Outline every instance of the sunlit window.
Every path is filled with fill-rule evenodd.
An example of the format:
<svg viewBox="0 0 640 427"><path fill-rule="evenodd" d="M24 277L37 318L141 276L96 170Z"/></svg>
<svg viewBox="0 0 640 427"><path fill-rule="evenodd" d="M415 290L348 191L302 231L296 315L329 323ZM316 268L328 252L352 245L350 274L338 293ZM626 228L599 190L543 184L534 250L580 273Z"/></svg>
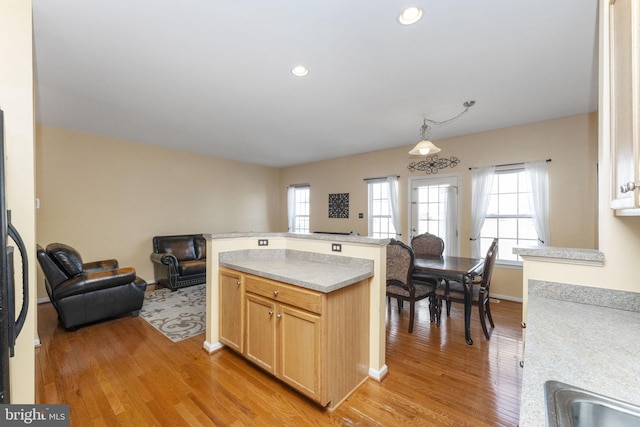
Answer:
<svg viewBox="0 0 640 427"><path fill-rule="evenodd" d="M480 236L481 253L486 253L493 239L499 238L499 247L497 260L508 263L521 261L517 255L513 254L512 248L516 246L537 246L538 238L533 221L533 215L529 201L531 186L527 175L523 168L503 171L496 171L491 191L489 195L489 205Z"/></svg>
<svg viewBox="0 0 640 427"><path fill-rule="evenodd" d="M309 233L310 194L310 187L308 186L297 186L289 188L289 224L289 231L296 233Z"/></svg>
<svg viewBox="0 0 640 427"><path fill-rule="evenodd" d="M368 198L369 204L369 236L377 238L396 238L397 232L395 228L392 216L389 189L390 184L386 181L373 181L368 183L369 194ZM392 184L395 185L397 190L397 180Z"/></svg>

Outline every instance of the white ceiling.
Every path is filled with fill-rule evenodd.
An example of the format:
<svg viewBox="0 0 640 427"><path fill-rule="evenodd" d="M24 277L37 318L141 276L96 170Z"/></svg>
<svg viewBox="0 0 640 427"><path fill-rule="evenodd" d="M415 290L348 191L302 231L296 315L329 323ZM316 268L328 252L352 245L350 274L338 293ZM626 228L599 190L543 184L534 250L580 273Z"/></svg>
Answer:
<svg viewBox="0 0 640 427"><path fill-rule="evenodd" d="M476 105L457 121L431 129L434 140L589 112L597 110L597 0L417 0L413 1L365 0L90 0L33 0L36 89L36 119L38 123L276 167L416 144L424 117L441 122L459 113L466 100L476 100ZM423 20L412 26L402 26L396 21L402 7L418 4L424 11ZM289 70L300 63L311 69L306 78L294 77Z"/></svg>

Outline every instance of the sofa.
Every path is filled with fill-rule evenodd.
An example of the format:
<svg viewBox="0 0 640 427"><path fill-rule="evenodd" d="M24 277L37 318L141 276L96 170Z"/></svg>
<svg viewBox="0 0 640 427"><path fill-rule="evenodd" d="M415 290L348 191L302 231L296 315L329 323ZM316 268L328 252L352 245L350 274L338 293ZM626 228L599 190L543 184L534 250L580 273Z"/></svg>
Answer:
<svg viewBox="0 0 640 427"><path fill-rule="evenodd" d="M153 264L156 283L167 287L174 291L178 289L199 284L206 283L206 240L202 234L189 234L185 235L157 236L153 237L153 252L150 257Z"/></svg>
<svg viewBox="0 0 640 427"><path fill-rule="evenodd" d="M78 251L67 245L60 243L50 243L45 249L37 244L37 258L45 277L45 288L63 326L66 330L74 330L83 325L123 315L129 313L136 317L143 304L147 283L136 275L136 270L131 267L120 268L117 260L113 259L84 263Z"/></svg>

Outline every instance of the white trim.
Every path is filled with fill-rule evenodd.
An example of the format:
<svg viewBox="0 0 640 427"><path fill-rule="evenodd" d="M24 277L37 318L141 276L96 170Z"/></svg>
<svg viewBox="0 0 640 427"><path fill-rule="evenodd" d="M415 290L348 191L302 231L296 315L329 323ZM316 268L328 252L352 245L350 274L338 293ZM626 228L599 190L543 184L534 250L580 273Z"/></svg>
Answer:
<svg viewBox="0 0 640 427"><path fill-rule="evenodd" d="M521 303L523 302L523 298L504 295L498 294L490 293L490 298L495 299L504 300Z"/></svg>
<svg viewBox="0 0 640 427"><path fill-rule="evenodd" d="M210 355L216 352L224 347L224 345L223 344L219 342L212 344L205 340L203 343L203 347L205 351L207 351Z"/></svg>
<svg viewBox="0 0 640 427"><path fill-rule="evenodd" d="M388 367L385 363L379 370L377 370L371 367L369 369L369 377L379 382L381 382L383 378L387 375L388 371Z"/></svg>

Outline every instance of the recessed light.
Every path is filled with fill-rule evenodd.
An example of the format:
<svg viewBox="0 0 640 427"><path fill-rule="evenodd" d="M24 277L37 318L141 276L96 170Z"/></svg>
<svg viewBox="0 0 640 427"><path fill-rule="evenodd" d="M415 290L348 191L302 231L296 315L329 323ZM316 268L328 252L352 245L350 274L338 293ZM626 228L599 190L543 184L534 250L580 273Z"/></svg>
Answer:
<svg viewBox="0 0 640 427"><path fill-rule="evenodd" d="M401 24L406 25L410 25L415 23L421 19L423 13L421 8L416 6L412 6L403 10L398 19Z"/></svg>
<svg viewBox="0 0 640 427"><path fill-rule="evenodd" d="M300 65L293 67L291 71L295 76L302 77L306 76L309 72L309 70L304 66Z"/></svg>

